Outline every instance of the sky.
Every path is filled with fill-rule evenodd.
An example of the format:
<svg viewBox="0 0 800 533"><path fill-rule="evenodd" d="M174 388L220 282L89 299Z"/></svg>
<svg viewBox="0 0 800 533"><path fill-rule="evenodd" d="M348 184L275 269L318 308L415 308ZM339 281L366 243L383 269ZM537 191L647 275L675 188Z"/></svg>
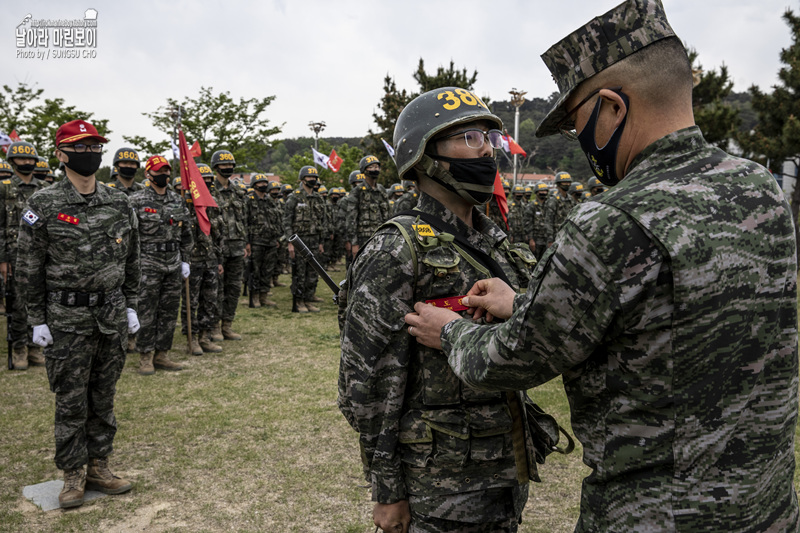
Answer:
<svg viewBox="0 0 800 533"><path fill-rule="evenodd" d="M109 120L109 152L125 145L121 135L143 135L159 141L163 137L141 113L154 111L169 98L197 97L200 87L213 87L215 93L229 91L233 99L276 96L265 115L283 131L271 140L312 135L308 122L326 122L322 136L360 137L376 126L371 117L382 95L384 76L393 76L399 89L417 90L412 75L422 57L429 73L454 61L456 67L478 72L475 93L505 101L511 88L527 91L527 97L549 97L557 88L539 56L552 45L590 19L616 6L620 0L507 0L499 3L468 0L282 0L168 1L28 0L3 5L0 21L0 84L15 87L20 81L44 89L43 98L63 98L67 104ZM678 37L699 53L698 61L707 71L727 64L735 91L742 92L754 84L767 91L777 83L780 50L792 44L789 29L781 17L787 8L800 13L799 0L662 0L670 22ZM87 8L96 10L96 47L76 49L95 57L55 58L54 28L48 28L48 47L17 48L16 27L30 14L32 20L84 19ZM45 59L21 57L22 53L44 51Z"/></svg>

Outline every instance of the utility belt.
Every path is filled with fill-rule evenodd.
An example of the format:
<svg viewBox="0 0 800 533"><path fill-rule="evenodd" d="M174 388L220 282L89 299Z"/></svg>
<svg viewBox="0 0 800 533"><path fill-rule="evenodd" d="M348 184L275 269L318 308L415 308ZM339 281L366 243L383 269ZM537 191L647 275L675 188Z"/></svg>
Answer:
<svg viewBox="0 0 800 533"><path fill-rule="evenodd" d="M162 243L145 243L140 246L141 251L146 252L174 252L180 250L180 244L176 242L164 242Z"/></svg>
<svg viewBox="0 0 800 533"><path fill-rule="evenodd" d="M48 291L47 296L47 301L53 303L57 303L67 307L95 307L102 306L105 302L105 292L87 292L63 290L57 291Z"/></svg>

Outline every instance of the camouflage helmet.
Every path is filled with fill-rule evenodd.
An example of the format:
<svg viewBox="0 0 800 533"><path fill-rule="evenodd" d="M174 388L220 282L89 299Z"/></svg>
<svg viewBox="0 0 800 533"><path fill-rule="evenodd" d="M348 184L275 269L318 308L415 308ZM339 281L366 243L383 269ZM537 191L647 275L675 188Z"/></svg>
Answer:
<svg viewBox="0 0 800 533"><path fill-rule="evenodd" d="M197 163L197 167L202 177L206 178L207 177L213 177L214 174L213 171L209 165L204 163Z"/></svg>
<svg viewBox="0 0 800 533"><path fill-rule="evenodd" d="M571 183L572 179L569 173L561 171L561 172L556 173L555 178L555 184L567 183Z"/></svg>
<svg viewBox="0 0 800 533"><path fill-rule="evenodd" d="M585 200L591 197L592 195L592 193L588 191L584 191L582 194L582 200Z"/></svg>
<svg viewBox="0 0 800 533"><path fill-rule="evenodd" d="M342 196L346 194L344 187L332 187L329 193L329 196L336 195Z"/></svg>
<svg viewBox="0 0 800 533"><path fill-rule="evenodd" d="M521 185L515 185L513 189L513 193L515 196L518 195L524 195L525 191L525 187Z"/></svg>
<svg viewBox="0 0 800 533"><path fill-rule="evenodd" d="M30 143L22 141L17 141L10 144L5 158L10 162L13 158L27 158L38 159L38 154L34 146Z"/></svg>
<svg viewBox="0 0 800 533"><path fill-rule="evenodd" d="M251 178L250 185L251 187L255 188L256 184L260 182L265 182L269 185L269 177L262 173L260 173L255 175Z"/></svg>
<svg viewBox="0 0 800 533"><path fill-rule="evenodd" d="M212 155L210 166L213 171L218 165L223 164L229 163L233 164L235 169L236 163L235 158L231 152L227 150L216 150Z"/></svg>
<svg viewBox="0 0 800 533"><path fill-rule="evenodd" d="M119 173L117 168L116 166L112 166L110 172L110 178L112 179L118 177Z"/></svg>
<svg viewBox="0 0 800 533"><path fill-rule="evenodd" d="M13 170L11 166L8 162L4 160L0 160L0 174L8 173L9 174L13 174Z"/></svg>
<svg viewBox="0 0 800 533"><path fill-rule="evenodd" d="M289 184L288 183L286 184L282 184L281 187L281 191L283 194L290 193L293 191L293 187Z"/></svg>
<svg viewBox="0 0 800 533"><path fill-rule="evenodd" d="M181 187L182 180L180 174L173 179L172 184L175 189L180 189Z"/></svg>
<svg viewBox="0 0 800 533"><path fill-rule="evenodd" d="M599 188L604 188L604 184L601 183L597 177L593 176L588 180L588 182L587 187L590 191L595 189L596 188L601 187Z"/></svg>
<svg viewBox="0 0 800 533"><path fill-rule="evenodd" d="M358 181L362 182L366 179L364 175L361 171L355 170L350 173L348 180L351 187L355 185Z"/></svg>
<svg viewBox="0 0 800 533"><path fill-rule="evenodd" d="M396 183L391 186L391 192L395 194L399 192L401 193L405 193L405 189L401 183Z"/></svg>
<svg viewBox="0 0 800 533"><path fill-rule="evenodd" d="M535 185L535 193L538 194L542 192L549 193L549 187L546 183L542 182L540 182Z"/></svg>
<svg viewBox="0 0 800 533"><path fill-rule="evenodd" d="M326 186L322 184L321 184L318 189L317 192L321 195L326 195L328 194L328 190Z"/></svg>
<svg viewBox="0 0 800 533"><path fill-rule="evenodd" d="M34 175L38 175L43 174L45 175L50 172L50 168L47 159L39 155L34 171Z"/></svg>
<svg viewBox="0 0 800 533"><path fill-rule="evenodd" d="M281 186L280 182L276 181L270 181L269 184L268 192L272 193L272 191L276 190L280 193L281 187Z"/></svg>
<svg viewBox="0 0 800 533"><path fill-rule="evenodd" d="M425 153L428 142L442 131L453 126L478 120L487 120L498 129L502 129L502 120L491 112L482 100L471 92L458 87L443 87L422 94L406 105L397 120L394 132L393 143L398 174L401 179L415 180L417 176L411 170L421 164L427 169L435 166L435 162Z"/></svg>
<svg viewBox="0 0 800 533"><path fill-rule="evenodd" d="M402 184L405 190L408 191L410 187L411 188L416 188L416 185L414 181L408 180L402 180Z"/></svg>
<svg viewBox="0 0 800 533"><path fill-rule="evenodd" d="M364 173L367 167L373 164L378 164L380 167L380 161L376 156L372 155L367 155L360 160L359 167L361 173Z"/></svg>
<svg viewBox="0 0 800 533"><path fill-rule="evenodd" d="M502 182L503 189L510 192L511 186L509 181L504 179Z"/></svg>
<svg viewBox="0 0 800 533"><path fill-rule="evenodd" d="M572 182L568 191L571 194L582 193L584 189L584 187L582 183L575 181L576 182Z"/></svg>
<svg viewBox="0 0 800 533"><path fill-rule="evenodd" d="M112 166L117 166L118 162L125 161L132 162L136 163L137 169L141 164L140 159L137 152L132 148L124 147L117 150L114 155L112 163Z"/></svg>
<svg viewBox="0 0 800 533"><path fill-rule="evenodd" d="M530 198L531 194L532 196L533 188L530 186L525 186L524 189L526 198Z"/></svg>
<svg viewBox="0 0 800 533"><path fill-rule="evenodd" d="M307 165L302 167L299 173L298 181L302 181L306 177L310 176L319 179L319 174L317 168L313 166Z"/></svg>

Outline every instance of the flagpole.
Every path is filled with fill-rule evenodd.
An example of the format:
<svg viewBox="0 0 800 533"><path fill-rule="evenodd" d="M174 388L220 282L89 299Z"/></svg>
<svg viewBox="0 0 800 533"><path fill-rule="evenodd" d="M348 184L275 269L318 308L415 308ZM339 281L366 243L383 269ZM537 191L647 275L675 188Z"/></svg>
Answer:
<svg viewBox="0 0 800 533"><path fill-rule="evenodd" d="M524 96L527 91L519 91L515 88L508 92L512 95L511 103L515 108L515 118L514 139L519 141L519 115L520 117L519 109L525 101ZM517 186L517 168L518 154L514 153L513 156L513 186Z"/></svg>
<svg viewBox="0 0 800 533"><path fill-rule="evenodd" d="M314 150L318 152L318 136L321 131L325 129L326 125L324 121L317 122L309 122L309 126L312 131L314 131L315 136L314 141ZM317 165L316 161L314 161L315 169Z"/></svg>

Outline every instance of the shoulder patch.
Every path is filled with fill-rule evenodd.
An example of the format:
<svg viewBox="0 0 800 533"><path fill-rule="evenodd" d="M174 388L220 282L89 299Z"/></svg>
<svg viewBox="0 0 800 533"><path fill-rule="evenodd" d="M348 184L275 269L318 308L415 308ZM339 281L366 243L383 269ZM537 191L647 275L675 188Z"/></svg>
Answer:
<svg viewBox="0 0 800 533"><path fill-rule="evenodd" d="M116 186L116 184L112 183L110 183L105 185L109 186L107 187L115 188Z"/></svg>
<svg viewBox="0 0 800 533"><path fill-rule="evenodd" d="M434 237L435 235L430 225L426 224L416 224L412 226L414 229L418 236L425 237Z"/></svg>
<svg viewBox="0 0 800 533"><path fill-rule="evenodd" d="M6 185L11 184L11 180L9 179L5 180L3 180L2 183Z"/></svg>
<svg viewBox="0 0 800 533"><path fill-rule="evenodd" d="M32 226L38 221L40 217L30 209L28 209L22 214L22 219L31 226Z"/></svg>

